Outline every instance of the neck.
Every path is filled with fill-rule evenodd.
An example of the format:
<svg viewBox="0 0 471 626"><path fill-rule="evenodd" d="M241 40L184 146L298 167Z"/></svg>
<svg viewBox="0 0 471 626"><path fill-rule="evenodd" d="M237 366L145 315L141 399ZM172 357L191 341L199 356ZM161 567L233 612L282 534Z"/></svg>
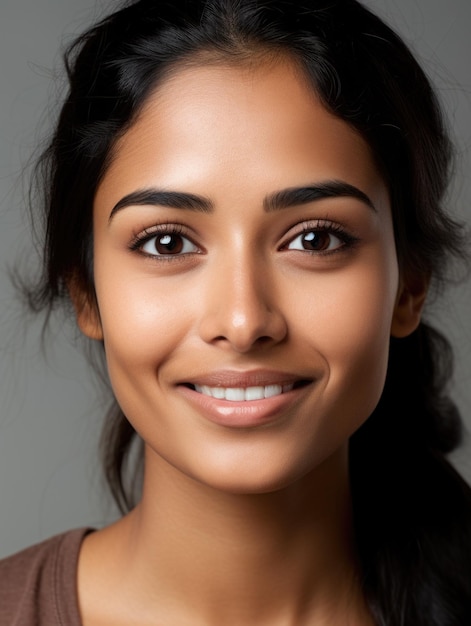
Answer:
<svg viewBox="0 0 471 626"><path fill-rule="evenodd" d="M351 512L346 451L339 451L313 472L289 486L271 493L245 495L220 492L195 481L170 467L162 472L161 461L148 454L142 501L133 512L108 531L120 535L111 542L122 547L116 558L122 562L116 571L128 571L126 590L141 596L140 604L152 597L154 616L157 608L164 618L166 605L174 623L176 606L181 613L179 623L199 623L194 616L201 615L203 624L322 624L369 623L350 621L352 606L362 607L357 581L351 529Z"/></svg>

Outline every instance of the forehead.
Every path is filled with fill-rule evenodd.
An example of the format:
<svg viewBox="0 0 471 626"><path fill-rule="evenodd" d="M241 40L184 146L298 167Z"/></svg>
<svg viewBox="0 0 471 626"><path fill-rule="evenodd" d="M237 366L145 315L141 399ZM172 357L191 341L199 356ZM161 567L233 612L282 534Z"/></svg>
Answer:
<svg viewBox="0 0 471 626"><path fill-rule="evenodd" d="M312 171L321 178L338 177L360 186L376 184L380 178L369 146L356 130L327 110L298 67L285 59L248 65L230 65L212 64L178 68L148 97L134 123L116 144L109 169L98 192L111 189L115 181L133 177L133 186L146 186L151 178L157 177L163 185L175 188L187 188L207 195L207 189L197 187L210 179L214 183L218 176L224 181L224 193L232 185L240 186L255 180L267 186L266 191L310 180Z"/></svg>

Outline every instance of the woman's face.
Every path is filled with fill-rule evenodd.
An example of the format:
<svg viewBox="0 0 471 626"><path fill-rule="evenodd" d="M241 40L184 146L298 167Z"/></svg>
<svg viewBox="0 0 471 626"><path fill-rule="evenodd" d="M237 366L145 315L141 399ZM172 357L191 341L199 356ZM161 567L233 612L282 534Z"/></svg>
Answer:
<svg viewBox="0 0 471 626"><path fill-rule="evenodd" d="M181 69L150 97L132 128L119 140L110 166L98 190L94 208L94 264L99 320L85 310L78 316L81 327L90 336L104 339L110 377L119 404L147 445L148 460L228 492L265 492L285 486L310 473L335 453L345 453L349 436L368 418L379 398L384 382L391 329L395 319L399 280L388 192L365 141L345 123L326 111L292 65L281 63L248 68L210 66Z"/></svg>

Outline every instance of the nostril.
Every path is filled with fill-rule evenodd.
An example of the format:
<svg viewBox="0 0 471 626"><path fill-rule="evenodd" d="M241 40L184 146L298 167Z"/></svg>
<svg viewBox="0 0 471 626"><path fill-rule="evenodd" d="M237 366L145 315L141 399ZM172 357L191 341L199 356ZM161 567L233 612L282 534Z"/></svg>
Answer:
<svg viewBox="0 0 471 626"><path fill-rule="evenodd" d="M260 344L261 343L265 344L273 340L274 339L268 336L262 336L257 339L257 340Z"/></svg>

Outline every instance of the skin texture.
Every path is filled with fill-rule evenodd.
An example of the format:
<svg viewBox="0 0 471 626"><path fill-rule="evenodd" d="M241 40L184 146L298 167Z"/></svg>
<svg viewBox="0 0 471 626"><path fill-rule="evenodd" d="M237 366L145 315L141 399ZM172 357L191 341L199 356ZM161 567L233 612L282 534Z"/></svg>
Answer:
<svg viewBox="0 0 471 626"><path fill-rule="evenodd" d="M211 65L180 69L150 96L134 124L117 143L110 166L98 190L94 210L94 264L97 308L83 304L83 294L74 293L80 327L87 336L104 341L110 378L121 407L146 444L144 495L136 510L115 525L88 536L81 554L79 589L85 626L132 624L357 625L371 623L359 590L351 538L348 478L348 438L371 414L380 396L386 372L389 336L406 336L418 324L425 289L408 290L399 277L388 192L367 144L354 130L325 110L294 66L280 61L248 68ZM267 199L280 190L317 185L338 180L366 194L368 200L351 195L313 200L267 211ZM195 391L190 385L234 387L265 385L271 381L282 384L295 382L301 386L273 399L245 403L214 400ZM205 198L205 211L190 210L181 200L172 206L120 202L129 194L152 188ZM182 253L156 257L155 228L162 245L169 241ZM317 232L321 248L313 253L303 233Z"/></svg>

